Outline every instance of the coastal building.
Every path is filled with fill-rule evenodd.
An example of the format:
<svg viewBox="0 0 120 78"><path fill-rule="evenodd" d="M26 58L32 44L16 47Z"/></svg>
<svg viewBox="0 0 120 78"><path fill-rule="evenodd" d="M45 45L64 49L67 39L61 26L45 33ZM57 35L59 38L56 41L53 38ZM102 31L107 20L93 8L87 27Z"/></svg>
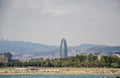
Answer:
<svg viewBox="0 0 120 78"><path fill-rule="evenodd" d="M4 56L5 55L0 55L0 63L8 63L8 57Z"/></svg>
<svg viewBox="0 0 120 78"><path fill-rule="evenodd" d="M8 52L6 53L1 53L0 55L8 58L8 62L11 62L12 60L12 54Z"/></svg>
<svg viewBox="0 0 120 78"><path fill-rule="evenodd" d="M65 39L62 39L61 43L60 44L60 58L67 58L67 51L68 53L67 48L67 44Z"/></svg>
<svg viewBox="0 0 120 78"><path fill-rule="evenodd" d="M99 60L100 61L102 57L101 55L97 55L97 60Z"/></svg>
<svg viewBox="0 0 120 78"><path fill-rule="evenodd" d="M102 54L98 54L97 56L97 60L100 61L103 56Z"/></svg>
<svg viewBox="0 0 120 78"><path fill-rule="evenodd" d="M93 53L93 56L96 56L98 61L100 61L103 56L103 54L99 53Z"/></svg>

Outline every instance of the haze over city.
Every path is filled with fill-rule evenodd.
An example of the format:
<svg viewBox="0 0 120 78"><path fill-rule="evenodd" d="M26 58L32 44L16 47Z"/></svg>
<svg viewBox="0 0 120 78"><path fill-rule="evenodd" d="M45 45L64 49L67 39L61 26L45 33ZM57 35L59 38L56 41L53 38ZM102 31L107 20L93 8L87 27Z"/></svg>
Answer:
<svg viewBox="0 0 120 78"><path fill-rule="evenodd" d="M9 39L7 40L27 41L45 44L50 45L59 45L62 38L65 38L69 46L79 45L83 43L108 44L106 45L119 45L120 43L120 34L119 36L120 30L120 0L0 0L0 38Z"/></svg>

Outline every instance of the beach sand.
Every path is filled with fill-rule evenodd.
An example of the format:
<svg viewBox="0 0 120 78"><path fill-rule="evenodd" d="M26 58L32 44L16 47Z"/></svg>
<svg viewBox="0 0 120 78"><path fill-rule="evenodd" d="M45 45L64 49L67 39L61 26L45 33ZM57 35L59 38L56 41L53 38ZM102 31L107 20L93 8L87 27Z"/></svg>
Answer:
<svg viewBox="0 0 120 78"><path fill-rule="evenodd" d="M0 74L120 74L120 68L53 68L55 67L47 68L49 67L45 68L40 68L34 67L31 67L27 68L0 68Z"/></svg>

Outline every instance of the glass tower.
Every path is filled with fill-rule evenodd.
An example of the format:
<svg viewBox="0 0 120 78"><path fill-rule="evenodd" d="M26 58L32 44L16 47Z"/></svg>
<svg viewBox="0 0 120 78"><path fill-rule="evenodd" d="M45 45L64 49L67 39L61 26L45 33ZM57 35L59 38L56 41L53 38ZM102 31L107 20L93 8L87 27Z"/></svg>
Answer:
<svg viewBox="0 0 120 78"><path fill-rule="evenodd" d="M62 39L61 43L60 44L60 58L67 58L67 44L65 39Z"/></svg>

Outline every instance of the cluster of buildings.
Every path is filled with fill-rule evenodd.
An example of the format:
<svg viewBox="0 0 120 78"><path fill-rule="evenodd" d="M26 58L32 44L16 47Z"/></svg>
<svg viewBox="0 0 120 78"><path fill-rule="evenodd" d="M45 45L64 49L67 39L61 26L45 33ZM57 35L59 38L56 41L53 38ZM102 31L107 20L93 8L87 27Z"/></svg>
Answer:
<svg viewBox="0 0 120 78"><path fill-rule="evenodd" d="M12 60L12 54L8 52L6 53L0 53L0 63L5 63L13 61Z"/></svg>
<svg viewBox="0 0 120 78"><path fill-rule="evenodd" d="M0 63L7 63L8 62L8 58L3 55L0 55Z"/></svg>
<svg viewBox="0 0 120 78"><path fill-rule="evenodd" d="M96 53L92 53L88 51L84 50L83 51L81 50L74 50L68 53L67 44L66 40L63 38L60 43L60 48L58 56L59 55L58 59L59 58L66 58L71 56L69 55L75 56L78 55L89 55L90 54L98 57L98 60L100 60L102 56L102 54L97 52ZM12 59L12 54L8 52L9 53L0 53L0 63L14 62L19 61L17 57L17 59ZM28 61L33 61L34 62L35 61L42 60L45 59L41 57L31 58L33 57L30 58L30 56L28 56L30 59ZM120 53L119 52L115 54L113 54L119 57L120 59ZM26 59L27 60L27 56ZM70 53L71 53L72 54L70 54ZM103 55L104 55L104 54L103 53ZM42 54L42 56L43 56L43 55ZM53 57L54 57L54 56L53 55ZM19 59L20 59L20 58L19 57ZM25 62L25 59L24 60Z"/></svg>
<svg viewBox="0 0 120 78"><path fill-rule="evenodd" d="M0 63L5 63L18 61L20 60L14 59L12 59L12 54L9 52L5 52L7 53L0 53ZM67 44L65 39L62 39L60 46L60 58L67 58L68 56ZM38 58L36 59L31 59L31 61L35 61L38 60ZM39 59L39 60L40 60L41 59Z"/></svg>

